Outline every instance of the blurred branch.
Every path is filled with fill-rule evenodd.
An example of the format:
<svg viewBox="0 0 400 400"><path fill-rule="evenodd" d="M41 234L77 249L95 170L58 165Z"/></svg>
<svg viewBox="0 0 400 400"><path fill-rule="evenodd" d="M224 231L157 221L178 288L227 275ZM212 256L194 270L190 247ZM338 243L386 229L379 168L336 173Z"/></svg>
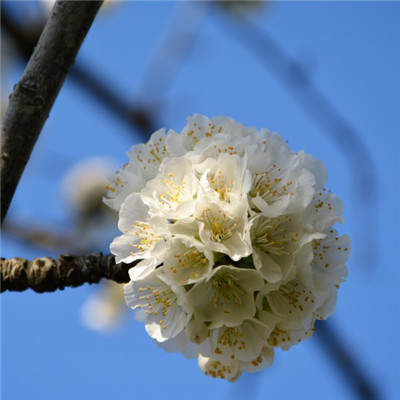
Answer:
<svg viewBox="0 0 400 400"><path fill-rule="evenodd" d="M373 380L365 376L365 371L362 371L358 362L352 355L348 348L344 345L345 341L340 337L332 326L332 324L326 321L316 321L316 333L324 348L330 357L335 363L350 387L353 387L359 398L363 400L376 400L380 398L378 391L374 384Z"/></svg>
<svg viewBox="0 0 400 400"><path fill-rule="evenodd" d="M291 93L298 103L332 140L343 154L351 172L354 192L358 199L356 210L358 214L358 229L363 234L369 235L365 247L369 251L363 251L360 255L363 259L363 263L374 267L377 261L379 251L375 233L379 222L377 211L379 199L377 187L378 183L376 171L372 156L360 134L332 103L312 80L303 66L292 57L266 32L259 28L256 24L243 14L236 21L235 25L225 24L232 36L256 57L274 74ZM364 203L366 208L360 207ZM373 231L369 228L374 225Z"/></svg>
<svg viewBox="0 0 400 400"><path fill-rule="evenodd" d="M103 1L80 2L68 1L57 1L45 26L33 53L19 82L15 87L3 120L1 144L1 221L3 221L18 183L42 128L49 114L54 102L73 63L83 41Z"/></svg>
<svg viewBox="0 0 400 400"><path fill-rule="evenodd" d="M128 124L130 129L134 128L135 131L139 133L143 141L147 141L151 133L158 129L155 120L152 110L136 105L136 107L132 107L128 104L99 77L97 77L95 72L79 63L73 67L70 75L74 80L84 88L105 107L121 120Z"/></svg>
<svg viewBox="0 0 400 400"><path fill-rule="evenodd" d="M105 83L101 77L96 76L96 73L80 63L77 62L71 69L69 76L104 106L132 128L140 132L144 140L148 140L149 134L155 130L153 118L148 109L142 109L139 107L133 108L122 99L110 86ZM9 33L16 45L18 50L24 59L28 59L32 53L41 31L42 31L43 25L31 27L20 27L10 16L6 6L2 2L1 7L1 24L5 31Z"/></svg>
<svg viewBox="0 0 400 400"><path fill-rule="evenodd" d="M316 121L343 153L351 171L355 193L360 201L365 203L368 207L368 219L361 215L362 211L357 204L360 222L368 221L368 227L378 225L377 211L378 199L376 172L372 157L362 137L352 125L341 114L311 79L306 70L297 61L284 51L275 40L256 25L243 14L232 29L230 29L232 35L280 79L283 84L289 89L300 106L304 108L311 118ZM360 399L367 400L374 400L380 398L372 380L367 378L359 366L359 361L353 357L331 326L325 322L317 322L317 333L324 347L339 369L343 372L348 384ZM371 243L365 246L368 250L368 261L370 265L374 265L378 254L376 236L370 236ZM365 231L370 232L370 228Z"/></svg>
<svg viewBox="0 0 400 400"><path fill-rule="evenodd" d="M307 73L303 66L282 49L277 42L266 32L262 30L244 15L237 22L231 32L233 36L249 50L267 67L272 71L291 92L297 100L299 105L305 109L309 114L324 130L336 144L345 156L353 171L356 191L360 199L369 201L376 196L376 180L375 167L370 153L362 137L320 90Z"/></svg>
<svg viewBox="0 0 400 400"><path fill-rule="evenodd" d="M63 252L67 251L75 252L77 238L72 232L66 234L64 227L62 234L59 229L55 227L45 227L37 222L29 221L25 221L25 223L20 223L14 220L7 219L2 226L2 234L15 238L29 245L32 245L45 250Z"/></svg>
<svg viewBox="0 0 400 400"><path fill-rule="evenodd" d="M62 290L66 287L77 287L87 283L97 283L104 278L120 283L129 282L128 270L134 266L136 262L129 264L116 264L114 255L93 254L85 256L60 255L57 260L53 259L49 257L37 258L31 261L21 258L13 258L7 260L1 257L1 292L7 291L23 291L29 288L39 293L48 292L52 292L58 289Z"/></svg>
<svg viewBox="0 0 400 400"><path fill-rule="evenodd" d="M166 28L161 41L154 53L146 70L141 85L141 92L143 97L150 103L167 91L177 74L184 60L195 44L200 29L206 18L213 8L214 2L181 2L177 3L174 13Z"/></svg>

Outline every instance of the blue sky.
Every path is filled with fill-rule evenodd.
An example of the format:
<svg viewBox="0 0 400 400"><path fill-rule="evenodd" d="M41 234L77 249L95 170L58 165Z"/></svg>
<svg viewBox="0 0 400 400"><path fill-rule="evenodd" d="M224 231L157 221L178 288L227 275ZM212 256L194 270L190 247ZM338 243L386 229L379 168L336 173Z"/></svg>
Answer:
<svg viewBox="0 0 400 400"><path fill-rule="evenodd" d="M400 122L400 4L396 2L276 2L259 8L249 17L307 70L315 83L340 112L356 129L373 158L377 178L379 201L368 206L353 188L365 165L359 164L355 171L349 169L348 159L310 114L305 113L301 104L282 81L231 33L239 21L224 11L213 9L203 18L194 44L165 92L157 116L160 126L181 130L188 115L202 113L209 116L228 115L245 124L266 127L281 134L296 151L303 149L324 161L329 174L328 187L344 201L346 223L338 229L352 237L352 253L348 264L350 276L340 290L337 310L331 320L365 372L379 388L382 398L395 399L400 397L398 378L398 331L399 325L398 296L400 277L398 257L399 218L398 203L398 158ZM82 304L95 288L87 285L50 294L6 293L1 295L2 341L2 396L4 400L37 399L232 399L349 399L356 398L315 337L285 352L277 351L274 365L262 373L244 376L235 385L203 376L194 360L187 360L179 354L169 354L156 347L128 309L124 327L112 336L93 332L82 325L79 315ZM74 82L68 79L55 104L15 195L9 216L28 223L33 220L67 229L72 224L59 192L60 180L74 163L90 156L107 156L122 164L126 162L125 150L142 138L96 102ZM127 100L139 104L143 96L143 79L170 19L179 7L189 21L197 21L190 13L199 12L195 3L123 2L100 14L82 47L78 60L92 69ZM51 254L15 240L4 233L2 239L2 257L22 256L29 258ZM22 72L22 64L7 67L3 75L3 90L11 88ZM177 30L192 26L186 21Z"/></svg>

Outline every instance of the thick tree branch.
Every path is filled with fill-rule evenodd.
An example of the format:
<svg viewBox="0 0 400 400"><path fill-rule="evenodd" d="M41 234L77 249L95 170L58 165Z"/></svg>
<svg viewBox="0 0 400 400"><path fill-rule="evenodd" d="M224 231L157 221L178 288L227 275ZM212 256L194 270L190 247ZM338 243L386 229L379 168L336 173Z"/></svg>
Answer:
<svg viewBox="0 0 400 400"><path fill-rule="evenodd" d="M62 290L66 287L75 287L80 286L86 283L98 283L102 278L112 280L118 283L124 283L129 282L128 270L134 266L136 262L129 264L116 264L114 256L99 253L85 256L60 255L57 260L47 257L37 258L31 261L20 258L5 259L1 257L1 292L7 291L23 291L27 289L31 289L39 293L48 292L52 292L58 289Z"/></svg>
<svg viewBox="0 0 400 400"><path fill-rule="evenodd" d="M47 22L36 47L20 80L10 98L10 102L3 120L1 147L1 221L3 221L18 183L42 128L49 114L53 104L72 65L84 39L103 1L57 1Z"/></svg>

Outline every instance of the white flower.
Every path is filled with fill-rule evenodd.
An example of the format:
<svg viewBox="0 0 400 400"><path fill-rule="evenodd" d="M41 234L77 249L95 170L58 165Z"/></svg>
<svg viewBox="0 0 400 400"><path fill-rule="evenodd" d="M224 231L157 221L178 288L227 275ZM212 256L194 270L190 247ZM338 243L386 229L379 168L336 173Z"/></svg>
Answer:
<svg viewBox="0 0 400 400"><path fill-rule="evenodd" d="M208 357L204 357L201 353L198 356L198 363L200 368L205 374L214 378L219 378L229 380L230 382L234 382L241 376L240 363L238 360L233 360L226 364L221 363L221 362Z"/></svg>
<svg viewBox="0 0 400 400"><path fill-rule="evenodd" d="M181 286L169 286L164 280L161 270L155 271L140 280L132 281L124 286L125 296L127 304L134 309L138 309L144 313L146 317L146 330L150 336L160 342L176 337L186 326L189 320L191 315L186 313L184 308L186 296L185 291Z"/></svg>
<svg viewBox="0 0 400 400"><path fill-rule="evenodd" d="M134 170L132 164L128 163L121 169L117 171L113 180L106 187L108 190L107 198L104 199L105 204L106 204L111 208L117 211L119 211L123 202L131 194L139 191L143 188L146 183L147 179L144 174L141 170L137 171Z"/></svg>
<svg viewBox="0 0 400 400"><path fill-rule="evenodd" d="M254 209L269 217L275 217L284 214L296 213L301 212L305 209L312 199L315 191L316 178L313 169L307 168L303 165L302 159L298 154L291 152L289 148L285 145L280 143L272 143L264 149L257 146L253 146L248 149L248 167L253 173L253 180L249 196L249 200Z"/></svg>
<svg viewBox="0 0 400 400"><path fill-rule="evenodd" d="M195 212L196 220L199 225L199 236L203 243L210 249L216 252L227 254L232 260L237 261L251 254L251 248L250 237L248 227L248 222L246 217L247 211L246 203L238 201L234 204L227 206L223 206L215 202L208 201L203 198L198 200Z"/></svg>
<svg viewBox="0 0 400 400"><path fill-rule="evenodd" d="M158 261L165 249L165 241L162 235L166 233L162 228L167 222L161 218L149 218L148 208L141 200L140 195L136 193L132 193L125 201L121 207L118 228L125 234L113 240L110 248L112 253L116 255L116 262L122 262L129 263L138 259L146 259L151 258L155 265Z"/></svg>
<svg viewBox="0 0 400 400"><path fill-rule="evenodd" d="M178 351L189 357L198 356L200 369L207 375L235 381L243 371L257 372L272 364L275 348L285 349L313 335L315 320L326 318L333 312L337 297L337 290L347 273L346 264L350 242L347 236L338 237L332 225L342 221L342 205L339 199L324 188L326 173L322 163L303 152L293 153L278 134L245 126L227 117L210 118L194 114L180 133L162 130L157 131L146 144L136 145L129 151L129 163L119 171L106 201L111 207L119 211L119 228L123 234L112 241L111 250L119 263L140 260L129 272L131 280L125 287L125 296L128 304L145 323L147 332L165 351Z"/></svg>
<svg viewBox="0 0 400 400"><path fill-rule="evenodd" d="M189 340L193 343L200 344L205 341L208 337L209 333L209 328L207 324L205 322L197 320L198 319L193 318L189 323L186 328L186 335Z"/></svg>
<svg viewBox="0 0 400 400"><path fill-rule="evenodd" d="M204 116L196 114L192 117L189 117L186 125L179 136L173 136L173 143L176 148L180 150L180 155L183 155L190 151L194 150L200 141L204 138L209 138L219 134L234 134L242 137L244 132L244 128L242 124L238 123L232 119L227 117L218 117L210 119Z"/></svg>
<svg viewBox="0 0 400 400"><path fill-rule="evenodd" d="M235 198L240 198L249 192L251 183L251 175L247 168L247 162L246 158L238 157L237 155L221 154L216 158L208 158L197 167L196 171L201 174L201 184L206 196L214 201L231 202L235 201Z"/></svg>
<svg viewBox="0 0 400 400"><path fill-rule="evenodd" d="M82 321L86 327L95 331L111 333L117 330L121 326L124 319L126 307L123 292L121 289L121 285L109 280L104 282L85 302L82 307L81 314Z"/></svg>
<svg viewBox="0 0 400 400"><path fill-rule="evenodd" d="M115 169L114 162L106 158L100 157L94 157L80 161L71 168L63 179L61 189L63 197L74 213L81 217L89 216L99 211L102 204L102 199L107 191L107 176L111 175Z"/></svg>
<svg viewBox="0 0 400 400"><path fill-rule="evenodd" d="M279 317L295 321L297 320L301 321L309 315L314 310L315 298L312 292L298 280L293 280L279 287L278 290L271 291L266 294L266 299L271 310L271 312Z"/></svg>
<svg viewBox="0 0 400 400"><path fill-rule="evenodd" d="M229 265L221 265L213 270L211 275L207 281L200 282L187 292L188 304L193 310L194 315L197 320L209 322L211 327L228 326L236 326L242 323L246 319L253 317L256 310L254 300L254 292L261 290L263 286L263 280L260 274L255 270L239 268Z"/></svg>
<svg viewBox="0 0 400 400"><path fill-rule="evenodd" d="M130 160L122 169L118 171L114 180L108 187L109 191L108 196L105 200L106 204L118 211L126 198L132 193L141 191L145 186L147 181L155 177L161 164L164 159L168 159L169 155L166 146L166 142L165 129L160 129L151 135L150 140L145 144L134 145L127 154Z"/></svg>
<svg viewBox="0 0 400 400"><path fill-rule="evenodd" d="M255 216L252 222L251 232L253 251L253 260L255 268L260 271L266 281L271 283L275 283L285 280L295 267L294 263L299 243L299 239L302 232L302 226L299 220L295 216L285 215L274 218L269 218L259 214Z"/></svg>
<svg viewBox="0 0 400 400"><path fill-rule="evenodd" d="M349 256L350 246L350 239L347 235L337 236L337 232L333 229L326 230L326 237L322 239L316 239L311 242L310 246L312 250L312 260L308 267L302 269L302 277L303 281L307 281L310 286L312 285L316 300L316 305L315 314L318 319L325 319L333 313L336 304L337 296L337 289L347 276L348 272L345 264Z"/></svg>
<svg viewBox="0 0 400 400"><path fill-rule="evenodd" d="M189 237L187 238L183 237L173 239L171 247L165 252L163 261L165 273L173 283L183 285L195 283L202 280L210 274L213 263L213 253L204 246L201 242Z"/></svg>
<svg viewBox="0 0 400 400"><path fill-rule="evenodd" d="M315 329L314 328L315 319L310 315L305 321L294 321L286 319L278 319L274 316L267 313L261 314L259 316L260 320L269 321L267 322L275 321L275 326L268 340L268 345L272 347L277 347L283 350L288 350L292 346L301 342L309 338L313 335Z"/></svg>
<svg viewBox="0 0 400 400"><path fill-rule="evenodd" d="M187 358L192 358L197 357L197 349L195 344L189 340L185 331L182 331L174 337L162 342L155 340L154 341L157 346L162 348L168 352L179 352L183 354Z"/></svg>
<svg viewBox="0 0 400 400"><path fill-rule="evenodd" d="M312 231L322 231L336 223L343 223L343 218L341 215L343 211L343 206L339 198L331 193L321 189L319 192L315 193L314 198L305 210L303 214L303 221L305 229Z"/></svg>
<svg viewBox="0 0 400 400"><path fill-rule="evenodd" d="M154 214L159 214L171 219L177 219L184 218L193 214L195 203L195 198L199 191L199 184L197 178L194 176L193 163L185 157L172 159L161 167L158 176L148 182L146 186L141 193L142 201L150 207L150 212Z"/></svg>
<svg viewBox="0 0 400 400"><path fill-rule="evenodd" d="M257 357L250 361L246 362L240 362L240 366L241 370L251 373L261 371L273 364L274 358L274 349L268 346L263 346L261 353Z"/></svg>
<svg viewBox="0 0 400 400"><path fill-rule="evenodd" d="M244 362L250 362L256 359L261 353L270 335L272 329L256 319L248 319L239 325L232 327L223 326L211 330L207 341L203 343L200 347L201 354L205 355L222 362L226 364L235 359Z"/></svg>

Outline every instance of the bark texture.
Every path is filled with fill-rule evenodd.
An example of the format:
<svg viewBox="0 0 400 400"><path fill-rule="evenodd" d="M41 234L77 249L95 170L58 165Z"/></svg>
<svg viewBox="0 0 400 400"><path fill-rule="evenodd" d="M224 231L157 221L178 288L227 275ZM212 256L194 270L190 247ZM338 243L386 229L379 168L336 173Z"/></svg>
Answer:
<svg viewBox="0 0 400 400"><path fill-rule="evenodd" d="M3 221L8 209L18 183L42 128L49 114L55 100L70 69L85 37L103 1L57 1L45 26L34 51L21 78L10 97L10 101L2 123L1 154L0 166L1 172L1 221Z"/></svg>
<svg viewBox="0 0 400 400"><path fill-rule="evenodd" d="M129 282L128 270L136 264L116 264L114 256L98 253L86 256L60 255L57 260L49 257L37 258L31 261L21 258L17 258L7 259L1 258L1 292L7 291L23 291L27 289L31 289L39 293L48 292L52 292L58 289L62 290L66 287L75 287L80 286L86 283L92 284L97 283L102 279L109 279L119 283L124 283Z"/></svg>

